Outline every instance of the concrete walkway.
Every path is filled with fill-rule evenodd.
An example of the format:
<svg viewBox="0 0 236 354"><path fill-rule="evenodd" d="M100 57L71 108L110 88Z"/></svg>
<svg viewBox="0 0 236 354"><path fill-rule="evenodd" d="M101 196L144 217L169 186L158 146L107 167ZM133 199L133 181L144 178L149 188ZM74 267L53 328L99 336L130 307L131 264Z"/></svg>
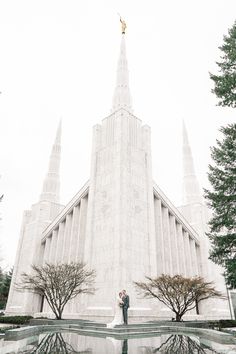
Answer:
<svg viewBox="0 0 236 354"><path fill-rule="evenodd" d="M7 328L5 327L11 327L15 325L12 324L0 323L0 328L5 328L3 327Z"/></svg>
<svg viewBox="0 0 236 354"><path fill-rule="evenodd" d="M231 327L229 328L223 328L222 331L224 331L228 333L236 335L236 327Z"/></svg>

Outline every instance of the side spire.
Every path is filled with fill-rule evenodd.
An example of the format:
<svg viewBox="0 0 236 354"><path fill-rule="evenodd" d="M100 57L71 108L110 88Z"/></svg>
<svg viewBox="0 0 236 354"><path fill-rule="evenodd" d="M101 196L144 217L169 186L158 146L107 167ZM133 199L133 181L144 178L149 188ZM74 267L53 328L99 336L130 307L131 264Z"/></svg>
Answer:
<svg viewBox="0 0 236 354"><path fill-rule="evenodd" d="M60 169L61 149L61 119L60 121L57 130L55 141L53 145L51 153L49 162L48 171L44 180L43 185L42 192L40 198L41 201L45 200L57 203L59 203L60 196L60 182L59 173Z"/></svg>
<svg viewBox="0 0 236 354"><path fill-rule="evenodd" d="M121 39L120 52L117 69L117 74L116 85L113 97L112 112L113 112L121 108L124 108L131 112L133 111L132 108L132 101L130 92L129 87L129 80L128 65L126 56L125 33L126 25L125 21L120 18L121 24L122 35Z"/></svg>
<svg viewBox="0 0 236 354"><path fill-rule="evenodd" d="M189 204L200 202L202 202L202 197L200 191L199 185L195 172L192 154L188 138L186 127L184 121L183 122L183 176L183 203L184 205Z"/></svg>

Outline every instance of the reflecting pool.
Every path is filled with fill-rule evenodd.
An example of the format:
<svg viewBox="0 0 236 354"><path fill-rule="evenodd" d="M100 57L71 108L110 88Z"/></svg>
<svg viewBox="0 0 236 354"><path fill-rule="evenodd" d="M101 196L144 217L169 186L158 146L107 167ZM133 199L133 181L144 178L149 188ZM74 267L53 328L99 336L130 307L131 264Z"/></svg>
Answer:
<svg viewBox="0 0 236 354"><path fill-rule="evenodd" d="M221 354L236 354L236 345L222 344L214 342L205 338L201 338L196 336L179 334L161 334L151 337L147 337L138 338L138 337L119 340L112 337L98 337L86 336L73 332L56 332L52 333L44 333L37 336L30 337L15 341L0 340L0 353L3 354L60 354L78 353L83 354L110 354L114 353L119 354L150 354L154 353L169 354L208 354L212 353Z"/></svg>

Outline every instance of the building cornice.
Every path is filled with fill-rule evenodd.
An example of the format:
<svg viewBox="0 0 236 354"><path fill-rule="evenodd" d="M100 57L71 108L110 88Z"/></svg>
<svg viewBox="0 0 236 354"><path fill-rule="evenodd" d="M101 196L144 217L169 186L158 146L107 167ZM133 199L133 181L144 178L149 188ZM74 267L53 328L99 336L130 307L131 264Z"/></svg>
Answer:
<svg viewBox="0 0 236 354"><path fill-rule="evenodd" d="M161 189L159 188L155 182L154 183L153 190L156 197L161 200L162 203L170 212L183 227L183 228L198 245L200 244L199 241L199 236L195 229L192 227L180 212L171 202Z"/></svg>
<svg viewBox="0 0 236 354"><path fill-rule="evenodd" d="M59 214L47 227L43 232L42 235L42 240L40 241L44 242L47 237L51 234L52 230L56 229L59 224L64 221L64 220L68 214L72 211L74 207L78 205L80 200L85 196L88 194L89 186L89 182L88 180L85 184L79 191L71 200L62 210Z"/></svg>

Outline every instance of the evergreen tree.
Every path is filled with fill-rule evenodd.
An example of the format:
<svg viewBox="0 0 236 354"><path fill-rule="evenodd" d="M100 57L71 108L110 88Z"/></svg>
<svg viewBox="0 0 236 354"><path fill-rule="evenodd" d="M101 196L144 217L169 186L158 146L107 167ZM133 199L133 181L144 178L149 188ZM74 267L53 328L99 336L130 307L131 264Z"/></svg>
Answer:
<svg viewBox="0 0 236 354"><path fill-rule="evenodd" d="M12 277L13 271L13 269L12 269L7 272L5 272L3 281L2 292L3 295L7 302L7 300L9 291Z"/></svg>
<svg viewBox="0 0 236 354"><path fill-rule="evenodd" d="M4 308L4 303L5 305L3 294L2 295L3 290L4 274L1 267L0 268L0 310Z"/></svg>
<svg viewBox="0 0 236 354"><path fill-rule="evenodd" d="M11 270L7 272L3 272L0 268L0 309L4 309L6 305L8 297L9 290L12 277L13 270L11 268Z"/></svg>
<svg viewBox="0 0 236 354"><path fill-rule="evenodd" d="M205 197L207 200L208 204L213 211L213 215L209 223L210 228L210 232L208 235L212 243L212 249L210 253L210 258L216 263L225 266L225 274L227 283L233 287L236 287L236 124L230 124L225 127L223 127L219 130L223 133L223 137L222 141L217 140L217 145L211 148L211 156L214 162L214 165L209 165L209 169L208 178L211 184L212 189L210 190L205 189Z"/></svg>
<svg viewBox="0 0 236 354"><path fill-rule="evenodd" d="M220 74L218 75L210 74L210 78L214 81L215 87L212 91L219 99L218 105L223 106L236 107L236 21L232 28L228 32L228 36L223 37L224 42L222 46L218 48L224 53L221 57L221 62L216 62L219 67Z"/></svg>

